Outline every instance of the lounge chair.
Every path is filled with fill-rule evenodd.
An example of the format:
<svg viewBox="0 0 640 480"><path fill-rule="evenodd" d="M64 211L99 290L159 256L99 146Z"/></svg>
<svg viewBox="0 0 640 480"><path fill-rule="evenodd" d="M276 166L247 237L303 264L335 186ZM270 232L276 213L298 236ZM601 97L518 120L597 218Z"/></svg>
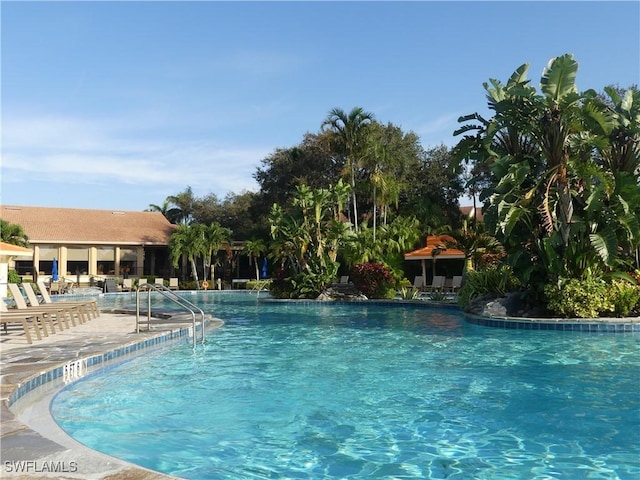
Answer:
<svg viewBox="0 0 640 480"><path fill-rule="evenodd" d="M53 320L54 318L61 332L65 328L70 329L68 320L71 319L75 326L75 316L82 316L78 307L65 307L54 304L50 305L46 305L28 306L24 297L18 285L9 283L8 287L18 310L22 310L26 313L34 312L44 314L49 320L49 324L53 332L55 332Z"/></svg>
<svg viewBox="0 0 640 480"><path fill-rule="evenodd" d="M109 278L104 281L104 292L107 293L117 293L118 291L118 287L115 280L111 278Z"/></svg>
<svg viewBox="0 0 640 480"><path fill-rule="evenodd" d="M168 288L171 290L179 290L179 281L177 277L173 277L169 279L169 284Z"/></svg>
<svg viewBox="0 0 640 480"><path fill-rule="evenodd" d="M427 286L424 287L424 290L429 292L442 291L444 287L445 277L443 276L433 276L432 282L431 285Z"/></svg>
<svg viewBox="0 0 640 480"><path fill-rule="evenodd" d="M154 284L155 286L164 287L164 279L162 278L155 278Z"/></svg>
<svg viewBox="0 0 640 480"><path fill-rule="evenodd" d="M7 307L4 301L0 301L0 323L3 324L5 333L8 333L7 325L14 323L19 324L22 326L28 345L33 343L29 327L32 326L39 341L42 339L41 330L43 331L45 336L48 336L47 330L44 326L44 315L40 313L30 312L29 313L14 311L10 311Z"/></svg>
<svg viewBox="0 0 640 480"><path fill-rule="evenodd" d="M449 286L449 291L455 293L461 288L463 276L453 276L450 287Z"/></svg>
<svg viewBox="0 0 640 480"><path fill-rule="evenodd" d="M349 282L349 276L347 275L345 276L341 276L340 279L340 284L348 284Z"/></svg>
<svg viewBox="0 0 640 480"><path fill-rule="evenodd" d="M141 285L147 284L147 279L145 278L140 278L138 281L138 287L143 286Z"/></svg>
<svg viewBox="0 0 640 480"><path fill-rule="evenodd" d="M421 289L424 287L424 283L423 276L416 276L414 279L413 286L414 288Z"/></svg>
<svg viewBox="0 0 640 480"><path fill-rule="evenodd" d="M131 291L133 287L133 283L131 278L125 278L124 280L123 278L122 291L123 292L131 292Z"/></svg>
<svg viewBox="0 0 640 480"><path fill-rule="evenodd" d="M55 305L72 306L77 305L81 307L85 313L84 321L90 320L92 315L96 319L99 315L99 309L97 305L97 301L93 298L89 298L85 300L64 300L53 302L51 298L48 294L45 286L43 282L40 281L36 282L42 298L40 305L47 305L51 304ZM24 290L28 293L27 289Z"/></svg>

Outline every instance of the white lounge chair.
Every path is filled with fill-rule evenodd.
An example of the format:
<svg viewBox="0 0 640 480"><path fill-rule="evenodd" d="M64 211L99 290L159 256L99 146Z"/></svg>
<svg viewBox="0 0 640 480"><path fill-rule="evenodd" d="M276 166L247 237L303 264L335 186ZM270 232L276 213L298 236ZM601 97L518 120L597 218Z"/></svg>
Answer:
<svg viewBox="0 0 640 480"><path fill-rule="evenodd" d="M424 283L423 276L416 276L414 279L413 286L414 288L421 289L424 287Z"/></svg>
<svg viewBox="0 0 640 480"><path fill-rule="evenodd" d="M133 283L131 278L125 278L124 280L123 278L122 291L123 292L129 292L131 291L133 287Z"/></svg>
<svg viewBox="0 0 640 480"><path fill-rule="evenodd" d="M28 306L18 284L9 283L8 287L18 310L21 310L25 313L42 313L47 319L53 333L55 331L53 320L54 318L60 331L70 328L68 319L74 319L74 315L78 315L78 308L68 307L53 305L46 305Z"/></svg>
<svg viewBox="0 0 640 480"><path fill-rule="evenodd" d="M44 314L35 312L10 311L7 307L4 301L0 300L0 323L3 324L5 333L8 333L8 325L13 323L20 324L23 329L27 343L32 344L33 343L29 328L32 325L38 340L42 340L41 329L46 337L48 335L47 330L44 324Z"/></svg>
<svg viewBox="0 0 640 480"><path fill-rule="evenodd" d="M89 298L85 300L76 300L70 301L68 300L53 302L51 298L47 293L45 285L40 282L37 283L42 299L41 305L58 305L74 307L75 306L79 307L83 315L82 315L83 323L91 319L91 317L96 318L99 316L99 309L97 305L97 301L93 298ZM23 285L31 303L31 297L29 297L29 293L27 284L23 284Z"/></svg>
<svg viewBox="0 0 640 480"><path fill-rule="evenodd" d="M179 290L179 281L177 277L171 277L169 280L169 284L168 288L171 290Z"/></svg>

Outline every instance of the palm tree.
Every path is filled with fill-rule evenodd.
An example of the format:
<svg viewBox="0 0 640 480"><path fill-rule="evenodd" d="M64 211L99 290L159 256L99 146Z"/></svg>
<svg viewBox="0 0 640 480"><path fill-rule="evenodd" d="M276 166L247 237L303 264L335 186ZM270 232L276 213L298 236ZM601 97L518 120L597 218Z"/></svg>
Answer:
<svg viewBox="0 0 640 480"><path fill-rule="evenodd" d="M492 171L492 183L481 195L488 201L484 219L510 252L508 261L526 283L543 284L561 277L578 278L614 268L623 244L626 251L632 251L640 241L638 224L639 200L637 175L629 174L628 169L637 161L638 123L634 116L634 93L615 98L609 107L591 90L579 94L575 82L578 65L571 55L564 55L551 60L542 75L540 95L528 84L526 64L517 69L505 86L496 79L485 85L489 106L496 114L488 121L476 114L461 118L460 121L477 120L477 124L464 126L455 133L476 132L475 136L466 135L456 148L458 155L484 162ZM619 148L613 148L617 139L621 140Z"/></svg>
<svg viewBox="0 0 640 480"><path fill-rule="evenodd" d="M174 205L177 211L175 213L175 223L190 223L194 212L195 202L195 198L192 189L189 185L185 190L186 191L181 192L176 195L168 196L167 201Z"/></svg>
<svg viewBox="0 0 640 480"><path fill-rule="evenodd" d="M328 116L322 125L322 129L328 129L334 133L345 156L345 176L348 176L352 191L353 215L353 223L357 232L358 229L358 214L356 192L356 172L361 162L364 152L366 133L367 126L373 121L374 117L372 113L366 112L360 107L355 107L347 114L343 109L335 108L330 111Z"/></svg>
<svg viewBox="0 0 640 480"><path fill-rule="evenodd" d="M450 238L444 238L441 245L437 246L434 250L436 255L441 251L447 249L456 249L462 251L465 257L464 272L474 271L484 256L502 254L504 250L502 246L498 240L485 232L476 223L473 229L469 229L466 218L463 222L463 227L459 229L444 228L441 232Z"/></svg>
<svg viewBox="0 0 640 480"><path fill-rule="evenodd" d="M17 224L12 224L4 220L0 219L0 237L1 241L10 244L24 247L28 247L29 245L28 237L21 226Z"/></svg>
<svg viewBox="0 0 640 480"><path fill-rule="evenodd" d="M174 267L178 267L179 262L183 255L186 256L191 265L192 275L196 283L196 288L200 289L198 274L195 260L197 257L206 255L207 249L205 242L204 225L200 224L195 224L191 225L185 224L180 224L173 233L170 238L169 246L171 259Z"/></svg>
<svg viewBox="0 0 640 480"><path fill-rule="evenodd" d="M259 257L265 253L267 249L265 242L261 239L253 239L245 243L244 249L249 256L250 262L255 264L256 281L260 280L259 269L259 263L258 261Z"/></svg>
<svg viewBox="0 0 640 480"><path fill-rule="evenodd" d="M169 222L174 224L178 223L181 216L181 210L174 206L172 208L172 204L169 199L165 199L161 205L153 204L149 204L147 211L154 212L160 212Z"/></svg>
<svg viewBox="0 0 640 480"><path fill-rule="evenodd" d="M213 222L207 226L203 226L202 231L204 247L203 267L204 269L203 276L206 280L207 273L206 272L209 266L212 266L211 261L212 256L216 254L225 243L228 245L231 237L231 230L223 227L218 222ZM214 281L214 269L210 267L210 276L211 284L213 287Z"/></svg>

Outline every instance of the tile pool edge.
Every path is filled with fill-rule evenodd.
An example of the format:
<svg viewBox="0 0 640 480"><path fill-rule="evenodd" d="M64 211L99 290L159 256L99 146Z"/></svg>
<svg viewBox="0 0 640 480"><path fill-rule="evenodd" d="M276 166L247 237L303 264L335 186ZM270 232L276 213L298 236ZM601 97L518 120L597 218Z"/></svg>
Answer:
<svg viewBox="0 0 640 480"><path fill-rule="evenodd" d="M92 354L74 359L35 373L16 385L13 391L8 396L6 406L10 407L22 397L36 389L65 376L65 366L78 361L83 362L83 367L94 372L107 367L112 363L118 361L123 361L141 354L149 352L153 349L182 341L188 341L192 327L183 327L160 333L155 336L133 341L129 343L104 352ZM83 377L77 377L73 380L78 380Z"/></svg>
<svg viewBox="0 0 640 480"><path fill-rule="evenodd" d="M477 315L465 312L462 312L466 321L475 325L508 329L537 330L549 330L594 333L640 333L640 317L614 318L616 317L588 318L579 319L577 318L537 318L515 317L493 317Z"/></svg>

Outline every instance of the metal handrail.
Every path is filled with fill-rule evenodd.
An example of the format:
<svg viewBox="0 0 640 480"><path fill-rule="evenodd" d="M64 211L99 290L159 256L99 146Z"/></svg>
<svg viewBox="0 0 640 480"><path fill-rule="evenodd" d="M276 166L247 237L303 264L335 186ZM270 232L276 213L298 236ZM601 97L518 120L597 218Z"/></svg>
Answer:
<svg viewBox="0 0 640 480"><path fill-rule="evenodd" d="M139 291L146 289L148 292L148 296L147 320L149 327L151 322L151 294L150 290L156 291L173 302L177 304L187 311L192 314L193 328L193 343L195 348L197 341L196 319L195 310L199 311L202 319L202 343L204 343L205 337L205 314L203 310L196 305L184 298L178 295L173 291L163 285L158 285L149 283L145 283L136 287L136 332L139 333L139 326L140 306Z"/></svg>

